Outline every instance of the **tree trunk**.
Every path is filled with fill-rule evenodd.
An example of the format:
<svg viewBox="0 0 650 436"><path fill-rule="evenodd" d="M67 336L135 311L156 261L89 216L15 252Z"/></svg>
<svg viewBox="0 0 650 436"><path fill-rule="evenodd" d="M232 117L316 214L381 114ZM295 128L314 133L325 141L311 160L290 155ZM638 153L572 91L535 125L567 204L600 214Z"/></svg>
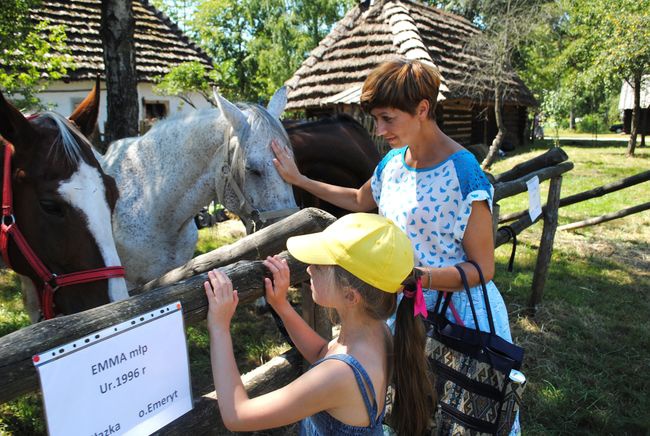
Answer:
<svg viewBox="0 0 650 436"><path fill-rule="evenodd" d="M100 31L102 39L106 75L107 91L107 125L105 131L105 140L106 144L121 138L137 136L138 132L138 101L134 35L135 23L131 0L102 0L101 7L101 26Z"/></svg>
<svg viewBox="0 0 650 436"><path fill-rule="evenodd" d="M645 138L646 140L646 133L650 130L648 124L649 120L648 118L648 114L650 111L650 104L645 110L643 113L643 121L641 125L641 142L639 146L640 147L645 147L646 143Z"/></svg>
<svg viewBox="0 0 650 436"><path fill-rule="evenodd" d="M498 86L495 90L495 100L494 104L495 118L498 132L490 147L487 155L481 165L484 170L489 169L498 156L498 151L505 138L507 132L503 120L503 111L500 92L500 88Z"/></svg>
<svg viewBox="0 0 650 436"><path fill-rule="evenodd" d="M632 115L631 128L630 138L628 143L627 152L627 156L630 157L634 156L636 141L640 118L640 99L641 77L641 72L635 72L634 77L633 89L634 97L634 106Z"/></svg>
<svg viewBox="0 0 650 436"><path fill-rule="evenodd" d="M575 118L575 114L573 109L572 107L570 111L569 126L570 130L575 131L576 129Z"/></svg>

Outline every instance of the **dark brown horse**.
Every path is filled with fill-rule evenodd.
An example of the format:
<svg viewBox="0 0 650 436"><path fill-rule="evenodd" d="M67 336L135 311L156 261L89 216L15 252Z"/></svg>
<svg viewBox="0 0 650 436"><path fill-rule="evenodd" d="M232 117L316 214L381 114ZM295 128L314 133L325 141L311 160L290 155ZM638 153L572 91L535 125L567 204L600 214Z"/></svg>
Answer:
<svg viewBox="0 0 650 436"><path fill-rule="evenodd" d="M370 136L363 126L351 117L344 114L340 114L334 117L309 122L285 121L283 123L288 134L292 145L297 165L302 174L312 179L341 186L358 188L364 184L371 176L380 159L377 149ZM300 208L317 207L327 211L337 217L344 215L347 211L317 198L302 190L294 187L294 196Z"/></svg>
<svg viewBox="0 0 650 436"><path fill-rule="evenodd" d="M20 276L23 286L25 306L33 322L48 312L52 315L74 313L127 297L126 286L112 235L111 216L118 194L114 181L103 172L85 135L92 131L96 123L99 92L96 86L68 120L55 113L47 112L26 118L0 94L0 150L10 170L6 179L13 192L13 205L4 188L2 235L6 243L5 260ZM39 302L46 300L49 292L50 307L39 308ZM0 165L0 176L4 176L5 170Z"/></svg>

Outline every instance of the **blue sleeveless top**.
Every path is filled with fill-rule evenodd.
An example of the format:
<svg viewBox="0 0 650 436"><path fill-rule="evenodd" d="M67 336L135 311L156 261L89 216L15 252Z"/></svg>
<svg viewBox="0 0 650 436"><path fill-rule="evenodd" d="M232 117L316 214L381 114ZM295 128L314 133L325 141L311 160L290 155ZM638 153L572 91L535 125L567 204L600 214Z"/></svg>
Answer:
<svg viewBox="0 0 650 436"><path fill-rule="evenodd" d="M354 426L346 424L338 420L325 411L320 412L302 420L300 426L300 436L348 435L353 436L367 435L378 436L383 435L383 430L382 423L385 409L380 416L376 418L378 409L377 405L376 396L373 385L367 373L360 363L351 355L343 354L336 354L320 359L311 366L312 368L326 360L333 359L339 360L349 365L353 370L357 384L359 388L369 415L370 426L366 427ZM372 398L372 405L371 403L366 388L366 384Z"/></svg>

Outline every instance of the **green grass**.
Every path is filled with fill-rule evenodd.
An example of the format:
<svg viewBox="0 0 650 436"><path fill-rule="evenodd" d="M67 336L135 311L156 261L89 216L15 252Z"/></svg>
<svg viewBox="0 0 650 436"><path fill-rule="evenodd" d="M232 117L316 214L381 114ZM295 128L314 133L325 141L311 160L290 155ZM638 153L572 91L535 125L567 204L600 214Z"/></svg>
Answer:
<svg viewBox="0 0 650 436"><path fill-rule="evenodd" d="M605 138L617 140L623 140L627 141L630 135L623 133L613 133L608 131L604 132L595 133L591 132L581 132L575 131L568 129L560 129L557 131L557 135L564 138L565 137L577 138L586 139L591 139L596 136L599 138ZM556 135L556 131L551 128L546 130L545 131L545 137L548 139L552 139ZM640 141L640 135L637 140Z"/></svg>
<svg viewBox="0 0 650 436"><path fill-rule="evenodd" d="M523 315L530 289L543 223L538 223L520 235L514 274L504 270L511 250L508 244L497 249L497 274L495 279L509 307L514 339L527 349L523 372L527 375L528 383L522 415L522 426L527 435L562 434L650 434L650 334L650 212L647 211L595 226L557 233L543 301L534 318ZM650 149L637 149L637 158L625 158L625 145L592 147L563 147L576 167L562 178L562 197L577 193L647 170L650 157ZM564 224L612 212L644 202L650 197L649 182L628 189L560 209L559 223ZM494 166L493 173L497 174L544 151L547 143L538 148L527 148ZM502 215L527 208L527 194L500 201ZM542 183L544 200L549 183Z"/></svg>
<svg viewBox="0 0 650 436"><path fill-rule="evenodd" d="M520 234L514 274L504 270L511 250L508 244L496 249L497 271L495 280L508 305L514 339L527 350L523 370L528 380L521 417L525 435L572 434L650 435L650 257L650 211L595 226L557 233L543 300L534 318L525 314L543 223L538 223ZM638 148L636 158L625 158L625 144L620 142L562 146L576 167L562 178L562 196L570 195L647 170L650 163L650 148ZM238 308L233 327L235 351L241 372L249 371L286 348L269 315L257 313L251 305ZM650 196L650 182L561 209L559 222L564 224L615 211L646 201ZM29 435L44 433L40 395L34 394L0 406L0 434ZM207 336L204 323L188 328L187 335L191 361L193 392L198 395L212 389ZM18 282L12 273L0 270L0 336L29 324L27 317L22 311ZM525 148L497 163L491 172L497 174L546 150L552 141L543 141L532 147ZM197 254L236 239L213 229L203 229ZM502 215L527 208L527 196L523 194L500 201ZM548 185L546 181L541 186L544 200Z"/></svg>

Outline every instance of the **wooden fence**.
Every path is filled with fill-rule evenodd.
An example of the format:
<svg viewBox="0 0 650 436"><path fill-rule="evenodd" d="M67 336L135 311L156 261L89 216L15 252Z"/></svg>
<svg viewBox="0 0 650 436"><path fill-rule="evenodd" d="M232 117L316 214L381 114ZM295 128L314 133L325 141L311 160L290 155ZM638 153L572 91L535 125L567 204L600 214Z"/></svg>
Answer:
<svg viewBox="0 0 650 436"><path fill-rule="evenodd" d="M11 400L22 394L39 389L37 374L31 359L33 355L69 342L78 338L178 300L182 303L184 320L187 326L206 319L207 305L203 283L207 277L207 271L215 267L222 267L239 291L240 302L246 304L263 295L263 277L270 276L261 261L240 260L246 258L261 258L280 252L289 236L317 232L327 227L335 218L325 212L311 208L303 210L280 222L245 238L231 246L236 256L226 256L227 247L220 249L210 262L203 262L195 275L175 283L162 286L148 292L143 292L128 299L106 305L80 313L44 321L21 329L0 338L0 404ZM296 284L307 280L306 266L284 252L282 256L286 258L292 271L291 282Z"/></svg>
<svg viewBox="0 0 650 436"><path fill-rule="evenodd" d="M254 260L282 251L289 236L320 231L335 220L333 216L316 209L305 209L282 221L232 244L201 256L132 292L131 298L77 314L45 321L22 329L0 338L0 404L11 400L22 394L39 389L37 375L31 360L32 356L127 319L177 300L181 300L186 326L205 319L207 306L202 284L207 276L207 271L215 267L222 267L239 291L241 304L248 303L263 295L262 278L269 274L260 261ZM498 217L498 200L526 191L526 180L537 175L541 181L552 180L546 207L542 216L544 227L537 266L534 275L531 301L540 301L547 274L556 226L562 174L573 167L561 149L553 149L495 178L494 216ZM242 377L247 390L254 396L286 384L300 374L302 360L293 349ZM227 434L220 420L214 391L194 399L194 409L158 432L161 434ZM325 336L332 326L325 316L312 305L309 292L303 292L303 316ZM300 283L308 279L304 265L284 252L292 271L292 284ZM498 221L495 217L495 246L505 243L511 238L510 233L496 228ZM533 224L526 214L511 225L517 234Z"/></svg>

